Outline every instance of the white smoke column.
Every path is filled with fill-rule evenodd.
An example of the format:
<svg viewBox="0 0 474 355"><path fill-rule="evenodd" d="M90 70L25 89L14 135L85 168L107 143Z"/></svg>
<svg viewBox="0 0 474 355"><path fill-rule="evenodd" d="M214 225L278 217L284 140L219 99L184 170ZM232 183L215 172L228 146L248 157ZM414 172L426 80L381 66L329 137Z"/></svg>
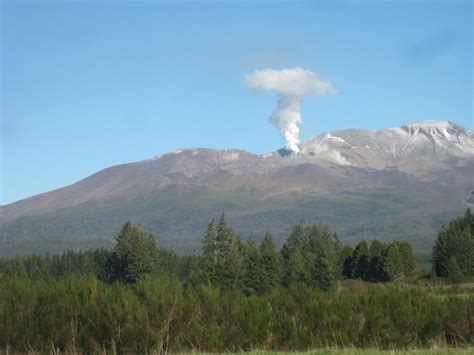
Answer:
<svg viewBox="0 0 474 355"><path fill-rule="evenodd" d="M275 124L287 142L286 148L296 153L299 152L299 125L302 121L300 109L304 96L310 94L336 94L337 92L330 82L319 79L318 75L310 71L298 67L291 69L279 70L273 70L269 69L258 71L246 76L246 80L249 87L255 89L275 92L278 96L277 108L270 117L269 122Z"/></svg>

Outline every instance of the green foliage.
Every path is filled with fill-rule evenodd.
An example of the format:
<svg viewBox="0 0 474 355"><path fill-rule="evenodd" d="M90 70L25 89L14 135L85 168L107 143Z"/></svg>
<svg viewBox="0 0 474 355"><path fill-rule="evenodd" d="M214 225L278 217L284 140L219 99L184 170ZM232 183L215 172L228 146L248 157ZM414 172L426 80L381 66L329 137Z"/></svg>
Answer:
<svg viewBox="0 0 474 355"><path fill-rule="evenodd" d="M393 243L389 246L383 250L381 257L381 267L384 279L388 281L393 281L403 276L405 268L404 267L404 262L402 253L400 252L399 243Z"/></svg>
<svg viewBox="0 0 474 355"><path fill-rule="evenodd" d="M219 257L217 246L217 238L218 234L217 230L217 226L214 219L212 219L208 226L202 242L202 268L204 273L206 273L206 278L212 281L217 280L218 267L219 263L218 257Z"/></svg>
<svg viewBox="0 0 474 355"><path fill-rule="evenodd" d="M443 226L440 231L433 250L432 256L433 268L438 276L442 277L446 277L452 280L461 280L467 276L474 276L474 216L468 208L463 217L452 220L447 226Z"/></svg>
<svg viewBox="0 0 474 355"><path fill-rule="evenodd" d="M369 252L367 244L365 241L361 241L355 248L352 260L353 260L353 267L352 274L353 278L366 279L369 272Z"/></svg>
<svg viewBox="0 0 474 355"><path fill-rule="evenodd" d="M8 349L12 352L73 352L94 353L113 352L120 353L183 352L203 351L210 352L236 352L255 349L289 351L301 351L320 347L399 349L436 346L440 344L456 346L473 345L474 337L471 327L474 314L474 297L439 297L421 288L373 287L364 292L331 291L327 293L306 285L295 285L290 288L275 288L268 294L247 296L235 290L221 290L211 285L201 285L185 289L176 278L145 276L140 283L129 285L121 283L108 284L89 276L75 276L46 280L15 276L0 278L0 349Z"/></svg>
<svg viewBox="0 0 474 355"><path fill-rule="evenodd" d="M247 294L258 293L262 292L263 267L261 263L261 257L260 252L255 242L251 238L245 246L244 253L244 277L243 281L244 291Z"/></svg>
<svg viewBox="0 0 474 355"><path fill-rule="evenodd" d="M344 246L344 247L341 252L340 257L340 261L339 261L341 269L341 273L343 277L347 278L351 278L352 276L353 264L352 260L353 250L352 248L348 246Z"/></svg>
<svg viewBox="0 0 474 355"><path fill-rule="evenodd" d="M384 245L376 239L371 242L369 250L369 259L370 257L368 273L366 276L366 280L377 282L383 279L383 273L382 269L383 269L382 261L381 257L384 249Z"/></svg>
<svg viewBox="0 0 474 355"><path fill-rule="evenodd" d="M337 235L330 232L329 227L321 224L311 225L300 223L294 227L286 243L283 247L281 253L283 259L284 271L284 284L288 287L294 284L303 283L324 289L329 289L340 276L342 269L340 260L341 246Z"/></svg>
<svg viewBox="0 0 474 355"><path fill-rule="evenodd" d="M235 235L232 229L228 224L225 213L223 213L220 218L219 222L217 226L217 231L216 246L218 255L223 259L227 257L231 250L231 247L234 240Z"/></svg>
<svg viewBox="0 0 474 355"><path fill-rule="evenodd" d="M397 242L399 249L400 254L401 254L403 261L403 272L404 276L410 276L413 274L417 267L416 262L416 258L412 248L410 244L402 241L403 242Z"/></svg>
<svg viewBox="0 0 474 355"><path fill-rule="evenodd" d="M268 292L281 284L282 278L282 269L281 260L273 241L271 234L267 233L264 238L261 244L260 249L260 256L261 260L260 262L262 271L261 284L261 292Z"/></svg>
<svg viewBox="0 0 474 355"><path fill-rule="evenodd" d="M241 242L240 237L234 234L232 230L232 238L230 241L230 247L228 255L225 258L223 264L221 284L224 287L235 289L240 289L242 285L243 276L245 271L245 260L244 247Z"/></svg>
<svg viewBox="0 0 474 355"><path fill-rule="evenodd" d="M314 263L312 267L311 280L313 285L314 285L320 289L326 291L333 289L335 285L336 281L336 275L333 269L333 266L327 257L322 253L315 257Z"/></svg>
<svg viewBox="0 0 474 355"><path fill-rule="evenodd" d="M86 203L51 213L27 217L0 224L0 257L13 257L19 253L26 255L34 252L44 256L48 253L61 254L67 250L80 250L104 247L110 248L114 242L109 239L123 223L128 220L138 223L159 238L159 245L182 255L199 253L202 233L210 219L219 211L227 211L235 222L234 227L244 236L251 234L261 236L270 231L276 244L282 246L287 237L286 230L290 229L297 220L316 222L324 218L325 223L335 227L340 235L356 236L366 239L378 238L384 242L402 239L409 240L417 251L423 250L434 242L436 230L447 220L459 213L459 202L451 194L444 192L444 198L433 190L432 201L443 201L443 203L430 203L431 207L427 211L425 198L411 190L389 189L385 188L363 192L344 192L340 194L326 194L288 195L264 198L252 191L212 189L196 184L182 185L178 184L149 194L145 197L127 199L116 198ZM427 226L424 222L434 220L433 226Z"/></svg>
<svg viewBox="0 0 474 355"><path fill-rule="evenodd" d="M353 250L349 247L341 249L339 238L323 225L297 224L279 254L269 233L259 245L252 239L243 244L222 215L218 224L211 220L204 236L202 256L177 256L173 253L156 247L152 236L141 229L128 223L122 228L113 251L102 250L65 253L61 256L35 256L0 259L0 349L16 352L136 353L197 351L236 352L255 349L287 351L300 351L312 348L333 347L400 349L446 345L461 346L474 344L472 321L474 317L474 297L470 295L440 295L414 285L397 286L349 281L364 285L365 289L346 289L344 283L338 284L341 276L361 278L372 281L390 281L409 277L417 270L411 246L403 242L384 244L374 240L369 246L362 242ZM455 256L450 256L445 266L452 281L459 281L464 275Z"/></svg>
<svg viewBox="0 0 474 355"><path fill-rule="evenodd" d="M310 279L309 269L308 268L303 254L301 250L298 249L293 252L289 258L284 260L284 285L287 287L297 284L303 283L308 284Z"/></svg>
<svg viewBox="0 0 474 355"><path fill-rule="evenodd" d="M150 234L145 232L142 228L133 225L128 221L123 227L116 239L116 243L111 256L108 261L109 273L110 271L109 279L113 281L118 280L127 283L134 283L142 279L144 275L152 272L155 266L154 264L156 253L156 246L154 241L154 237Z"/></svg>
<svg viewBox="0 0 474 355"><path fill-rule="evenodd" d="M388 244L383 244L377 240L373 240L369 249L365 241L360 242L356 247L352 255L348 255L349 249L344 250L344 257L343 255L344 265L342 275L347 278L356 278L374 282L392 281L403 278L406 278L414 275L417 268L415 256L411 247L407 242L396 242Z"/></svg>
<svg viewBox="0 0 474 355"><path fill-rule="evenodd" d="M237 288L241 286L243 271L243 247L239 238L228 224L226 218L225 214L222 214L218 224L213 219L209 224L203 239L203 244L202 271L199 277L199 282L207 282L227 288Z"/></svg>
<svg viewBox="0 0 474 355"><path fill-rule="evenodd" d="M0 259L0 276L27 276L36 279L47 278L52 277L56 278L68 275L74 275L81 276L94 275L102 279L106 279L106 267L107 261L111 255L111 251L104 249L98 249L96 250L81 251L79 252L68 251L61 255L52 255L40 256L36 255L24 256L19 256L9 259Z"/></svg>
<svg viewBox="0 0 474 355"><path fill-rule="evenodd" d="M446 270L447 278L451 281L457 283L458 283L462 281L464 277L464 275L460 268L458 264L455 256L450 256L446 263Z"/></svg>

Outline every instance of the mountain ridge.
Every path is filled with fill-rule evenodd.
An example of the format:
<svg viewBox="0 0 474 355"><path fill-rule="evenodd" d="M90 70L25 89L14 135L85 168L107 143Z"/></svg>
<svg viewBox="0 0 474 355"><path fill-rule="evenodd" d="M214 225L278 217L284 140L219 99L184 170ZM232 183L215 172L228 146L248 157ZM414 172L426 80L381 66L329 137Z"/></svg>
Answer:
<svg viewBox="0 0 474 355"><path fill-rule="evenodd" d="M387 221L370 217L371 204L386 208L385 219L394 214L394 221L405 216L424 225L422 234L424 238L433 232L433 219L449 217L460 211L470 198L467 194L474 189L474 132L446 121L422 121L386 130L342 130L323 133L302 143L298 154L282 150L260 155L236 149L191 148L178 150L141 161L113 166L102 170L71 185L2 206L0 220L0 243L18 242L19 235L26 235L30 241L35 230L46 230L37 238L48 240L48 235L57 235L73 230L74 237L83 241L95 234L98 242L110 239L113 220L120 224L126 218L141 221L153 231L170 230L164 238L169 242L182 237L178 227L169 229L160 214L166 215L168 219L183 218L188 214L202 215L202 219L210 218L220 212L227 212L237 220L237 228L246 233L245 223L259 224L259 220L266 221L258 228L274 230L270 215L287 221L287 226L303 218L325 222L334 222L334 215L344 211L360 218L349 218L341 224L340 231L348 237L357 237L354 229L359 223L360 237L368 234L367 230L377 230L380 224L391 225ZM187 227L186 232L194 242L202 232L203 221L197 221ZM93 206L103 220L110 220L110 226L102 230L99 220L80 206ZM135 207L147 200L152 205L142 210ZM81 222L89 223L92 231L82 231ZM307 203L319 206L320 210L307 211ZM443 200L445 206L432 207L435 200ZM154 213L159 216L157 224L147 216ZM60 226L58 233L54 230L53 225ZM320 206L320 201L326 201L327 206ZM93 225L101 231L95 233ZM414 205L413 210L405 210Z"/></svg>

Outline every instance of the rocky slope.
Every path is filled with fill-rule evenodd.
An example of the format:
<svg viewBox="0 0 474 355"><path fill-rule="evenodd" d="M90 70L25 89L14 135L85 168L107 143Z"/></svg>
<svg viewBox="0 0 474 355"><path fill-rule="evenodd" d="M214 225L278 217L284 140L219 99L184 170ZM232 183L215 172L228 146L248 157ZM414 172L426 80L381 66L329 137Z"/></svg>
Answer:
<svg viewBox="0 0 474 355"><path fill-rule="evenodd" d="M474 157L474 132L447 121L422 121L410 125L384 130L357 130L353 129L326 133L316 137L304 143L302 149L304 153L326 158L344 165L350 165L367 168L382 169L396 169L417 175L421 177L428 176L431 171L456 167L462 167L468 165Z"/></svg>

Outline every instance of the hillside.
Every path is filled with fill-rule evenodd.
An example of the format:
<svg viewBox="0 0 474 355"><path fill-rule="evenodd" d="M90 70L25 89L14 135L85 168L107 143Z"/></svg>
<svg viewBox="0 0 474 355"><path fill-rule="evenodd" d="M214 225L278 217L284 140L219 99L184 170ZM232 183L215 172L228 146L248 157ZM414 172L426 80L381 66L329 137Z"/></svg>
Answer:
<svg viewBox="0 0 474 355"><path fill-rule="evenodd" d="M67 187L35 196L1 207L0 232L0 254L60 252L69 248L87 248L110 244L116 232L126 220L140 223L154 233L161 245L183 252L198 252L202 232L209 220L225 211L236 230L246 236L249 231L257 231L257 240L269 229L279 241L292 225L300 220L329 223L342 237L343 241L354 242L362 238L399 239L409 240L419 250L429 249L439 227L458 214L471 202L474 188L474 132L446 121L423 121L411 125L376 131L353 129L324 133L301 144L301 154L289 154L283 150L260 156L239 150L183 149L139 162L110 167Z"/></svg>

